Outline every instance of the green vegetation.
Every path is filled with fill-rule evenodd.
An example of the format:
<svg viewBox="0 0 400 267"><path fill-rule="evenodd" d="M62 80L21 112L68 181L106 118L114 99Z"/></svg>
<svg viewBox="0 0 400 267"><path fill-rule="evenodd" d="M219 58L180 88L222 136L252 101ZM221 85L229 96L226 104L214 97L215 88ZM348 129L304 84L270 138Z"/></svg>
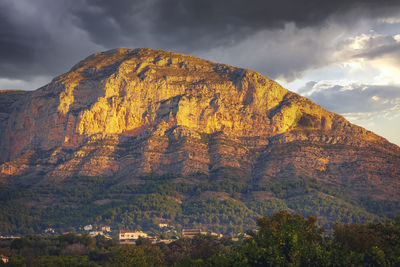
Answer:
<svg viewBox="0 0 400 267"><path fill-rule="evenodd" d="M3 185L0 189L0 201L2 208L0 212L0 235L41 233L49 227L54 228L58 233L79 231L81 227L88 224L101 225L110 225L112 229L141 229L155 233L159 231L158 224L160 220L165 221L175 229L198 227L219 233L228 234L238 233L255 227L257 218L282 210L286 210L307 216L313 214L318 217L318 224L332 230L333 222L350 223L364 223L368 221L381 221L387 218L392 218L400 211L400 203L393 201L378 201L367 198L351 199L338 188L321 185L314 179L303 178L299 180L260 186L231 180L214 180L203 174L196 175L201 182L193 184L182 182L173 173L160 176L153 174L142 178L143 183L134 185L120 184L111 179L91 177L82 177L70 178L58 183L29 187L7 188Z"/></svg>
<svg viewBox="0 0 400 267"><path fill-rule="evenodd" d="M226 236L220 239L210 235L198 235L191 239L187 238L181 238L169 244L159 243L153 244L147 239L139 239L135 245L120 245L115 240L107 239L102 236L91 237L86 234L66 234L57 236L45 235L29 235L15 240L0 240L0 253L10 259L7 264L0 262L0 266L179 266L333 266L398 266L400 259L400 216L393 221L389 220L383 223L351 224L335 224L331 234L325 234L324 229L318 226L316 217L310 216L306 217L281 211L269 216L265 216L257 219L257 229L235 240Z"/></svg>

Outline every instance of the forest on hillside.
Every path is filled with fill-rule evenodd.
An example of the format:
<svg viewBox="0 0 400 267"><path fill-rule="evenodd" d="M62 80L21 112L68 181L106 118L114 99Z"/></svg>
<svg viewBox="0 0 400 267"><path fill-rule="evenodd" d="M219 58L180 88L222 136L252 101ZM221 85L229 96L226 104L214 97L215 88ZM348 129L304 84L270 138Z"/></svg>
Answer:
<svg viewBox="0 0 400 267"><path fill-rule="evenodd" d="M261 186L248 184L233 179L213 180L208 177L196 176L198 183L176 182L174 174L161 176L145 177L142 184L122 184L111 179L92 177L73 177L59 183L28 186L20 185L14 188L0 185L0 235L22 235L43 233L46 228L54 228L57 233L70 232L78 232L84 225L109 225L115 234L122 229L138 229L156 234L160 231L159 222L167 223L174 230L179 231L183 228L197 228L227 235L242 233L255 227L257 218L270 215L281 210L300 214L305 217L312 215L318 217L318 225L331 230L335 222L346 224L352 223L381 222L388 218L392 220L400 210L400 205L398 201L377 200L367 197L355 199L347 195L341 188L329 187L314 180L305 178L294 181L283 182Z"/></svg>

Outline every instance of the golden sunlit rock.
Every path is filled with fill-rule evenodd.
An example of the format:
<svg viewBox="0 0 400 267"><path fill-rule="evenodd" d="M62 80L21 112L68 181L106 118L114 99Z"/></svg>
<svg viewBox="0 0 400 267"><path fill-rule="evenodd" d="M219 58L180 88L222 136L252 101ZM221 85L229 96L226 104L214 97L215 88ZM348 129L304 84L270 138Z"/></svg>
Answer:
<svg viewBox="0 0 400 267"><path fill-rule="evenodd" d="M76 175L128 177L132 180L149 173L175 173L184 176L194 173L202 173L220 178L233 177L262 184L275 179L294 179L298 177L311 177L327 183L338 182L345 184L363 175L369 181L384 179L386 186L379 189L382 194L395 194L390 188L398 186L400 173L399 148L371 132L351 124L341 116L325 110L310 100L284 89L277 83L253 71L212 62L181 54L149 49L116 49L93 55L78 63L68 72L54 79L50 84L31 92L1 92L0 99L6 108L0 112L0 161L2 178L11 180L17 174L22 177L39 175L46 180L57 180Z"/></svg>

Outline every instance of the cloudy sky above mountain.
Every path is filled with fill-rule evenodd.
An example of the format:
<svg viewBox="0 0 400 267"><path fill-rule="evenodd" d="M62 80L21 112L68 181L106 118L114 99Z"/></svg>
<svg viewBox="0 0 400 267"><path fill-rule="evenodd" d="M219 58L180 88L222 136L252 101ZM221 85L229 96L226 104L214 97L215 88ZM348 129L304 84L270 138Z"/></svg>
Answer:
<svg viewBox="0 0 400 267"><path fill-rule="evenodd" d="M77 0L1 0L0 5L0 88L33 90L47 83L55 76L67 71L75 63L92 53L119 47L149 47L189 54L224 63L252 69L278 81L287 88L310 98L327 109L341 114L351 121L377 133L400 145L400 0L341 0L331 1L311 0L307 1L289 0L272 1L262 0L145 0L141 1Z"/></svg>

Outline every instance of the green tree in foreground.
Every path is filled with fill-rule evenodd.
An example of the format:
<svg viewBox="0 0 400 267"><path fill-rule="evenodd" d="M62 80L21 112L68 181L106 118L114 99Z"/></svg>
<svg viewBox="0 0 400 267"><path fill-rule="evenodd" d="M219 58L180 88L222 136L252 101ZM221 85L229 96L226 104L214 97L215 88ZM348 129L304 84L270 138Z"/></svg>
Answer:
<svg viewBox="0 0 400 267"><path fill-rule="evenodd" d="M159 247L145 244L147 245L135 246L124 246L116 248L112 253L112 259L108 262L107 266L119 266L123 267L140 266L147 266L151 267L160 266L165 266L164 261L164 255L161 251Z"/></svg>
<svg viewBox="0 0 400 267"><path fill-rule="evenodd" d="M328 249L332 251L332 256L330 261L333 265L340 266L346 266L354 264L362 266L400 266L400 225L389 221L385 223L372 223L364 225L335 225L332 243L327 245Z"/></svg>
<svg viewBox="0 0 400 267"><path fill-rule="evenodd" d="M258 230L249 233L250 237L243 244L234 250L231 256L232 261L226 265L237 266L305 266L322 266L327 256L323 248L322 230L317 226L315 217L311 216L305 219L300 215L295 215L281 211L269 217L263 217L257 220Z"/></svg>

